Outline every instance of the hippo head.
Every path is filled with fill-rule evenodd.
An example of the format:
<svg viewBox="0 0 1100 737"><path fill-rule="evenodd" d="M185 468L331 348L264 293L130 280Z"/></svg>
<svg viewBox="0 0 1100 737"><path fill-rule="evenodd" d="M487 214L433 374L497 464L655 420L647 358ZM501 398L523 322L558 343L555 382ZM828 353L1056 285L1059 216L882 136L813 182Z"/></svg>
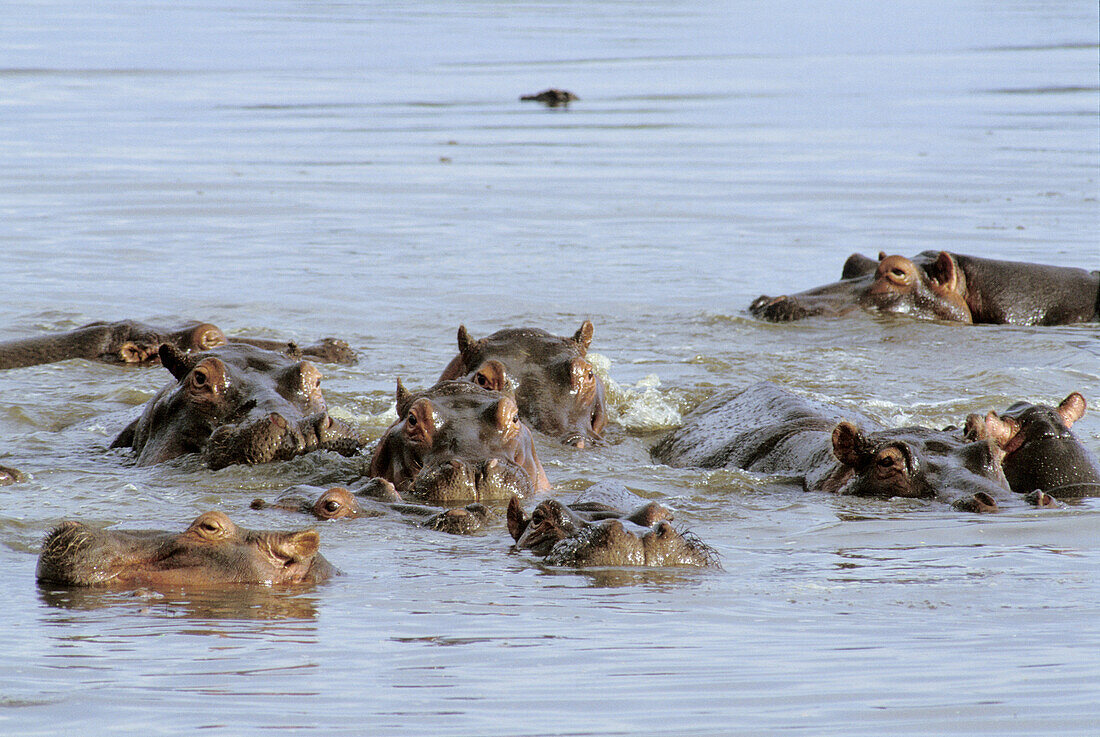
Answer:
<svg viewBox="0 0 1100 737"><path fill-rule="evenodd" d="M991 411L984 418L974 414L967 418L966 435L970 439L991 438L1005 453L1003 464L1005 475L1012 489L1017 492L1052 491L1062 497L1100 494L1100 462L1071 431L1073 424L1083 416L1087 406L1085 398L1080 393L1072 392L1057 407L1018 401L1000 415Z"/></svg>
<svg viewBox="0 0 1100 737"><path fill-rule="evenodd" d="M212 469L238 463L256 463L285 459L318 449L331 449L350 455L360 447L352 429L328 416L320 386L321 374L310 362L293 360L284 354L241 344L232 344L187 356L170 344L162 344L159 353L162 362L175 379L147 404L143 414L120 434L111 447L134 447L138 465L150 465L188 453L200 453Z"/></svg>
<svg viewBox="0 0 1100 737"><path fill-rule="evenodd" d="M966 289L965 276L953 257L948 252L939 252L936 259L922 268L906 257L881 253L871 286L859 297L859 303L865 309L967 323L973 322L970 309L964 296Z"/></svg>
<svg viewBox="0 0 1100 737"><path fill-rule="evenodd" d="M146 365L160 362L159 346L166 344L173 346L181 352L204 351L223 345L227 342L225 335L217 326L207 323L189 322L177 328L164 329L153 327L137 321L125 320L112 323L97 322L84 326L82 331L103 332L101 348L97 359L105 362L136 365Z"/></svg>
<svg viewBox="0 0 1100 737"><path fill-rule="evenodd" d="M832 434L833 453L842 466L823 486L826 490L844 494L880 497L938 498L942 500L978 499L985 507L996 508L995 500L1008 486L1001 469L1002 452L988 440L966 441L948 432L919 427L891 429L865 434L850 422L842 422L835 427Z"/></svg>
<svg viewBox="0 0 1100 737"><path fill-rule="evenodd" d="M464 378L484 388L500 392L515 399L523 420L533 428L579 448L599 439L608 419L604 385L586 357L594 332L593 324L586 319L571 338L555 336L536 328L504 329L480 340L473 340L462 325L458 331L459 355L454 358L441 376L441 380Z"/></svg>
<svg viewBox="0 0 1100 737"><path fill-rule="evenodd" d="M39 581L75 586L205 586L223 584L287 584L322 581L336 571L318 552L320 536L312 529L291 532L255 531L239 528L222 512L209 512L198 516L184 532L179 534L151 531L104 530L74 521L64 522L46 536L35 573Z"/></svg>
<svg viewBox="0 0 1100 737"><path fill-rule="evenodd" d="M376 448L371 462L370 475L391 481L399 492L434 501L506 499L513 495L525 496L533 490L549 489L549 484L535 450L530 430L520 419L518 408L511 398L464 381L442 381L427 391L411 395L398 381L397 396L398 420L387 429Z"/></svg>

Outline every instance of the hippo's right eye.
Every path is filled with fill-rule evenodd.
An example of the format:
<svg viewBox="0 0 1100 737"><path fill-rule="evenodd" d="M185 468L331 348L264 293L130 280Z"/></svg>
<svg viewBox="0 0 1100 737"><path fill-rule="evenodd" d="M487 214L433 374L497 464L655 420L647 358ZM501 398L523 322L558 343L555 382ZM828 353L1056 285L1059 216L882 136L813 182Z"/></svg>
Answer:
<svg viewBox="0 0 1100 737"><path fill-rule="evenodd" d="M890 270L892 275L898 278L905 278L906 274L905 271L899 268L894 268Z"/></svg>
<svg viewBox="0 0 1100 737"><path fill-rule="evenodd" d="M490 383L488 378L484 374L479 372L476 376L476 383L480 386L484 388L489 388Z"/></svg>
<svg viewBox="0 0 1100 737"><path fill-rule="evenodd" d="M335 500L328 500L324 505L324 510L329 513L334 513L338 511L341 506L339 502Z"/></svg>
<svg viewBox="0 0 1100 737"><path fill-rule="evenodd" d="M193 375L193 381L196 386L201 387L207 384L209 378L205 369L199 368L194 370Z"/></svg>
<svg viewBox="0 0 1100 737"><path fill-rule="evenodd" d="M413 428L416 427L418 422L416 416L410 414L407 419L406 423L409 428Z"/></svg>

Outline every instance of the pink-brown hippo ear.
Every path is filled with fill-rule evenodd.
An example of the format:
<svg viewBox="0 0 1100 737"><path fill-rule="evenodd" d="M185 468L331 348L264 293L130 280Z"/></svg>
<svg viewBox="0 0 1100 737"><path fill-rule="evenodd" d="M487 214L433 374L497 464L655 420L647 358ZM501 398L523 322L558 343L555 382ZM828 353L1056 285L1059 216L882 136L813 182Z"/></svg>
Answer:
<svg viewBox="0 0 1100 737"><path fill-rule="evenodd" d="M1085 398L1079 393L1073 392L1064 399L1057 408L1057 412L1068 429L1085 414L1087 406Z"/></svg>
<svg viewBox="0 0 1100 737"><path fill-rule="evenodd" d="M838 424L834 429L832 435L833 452L837 459L846 466L857 467L862 456L865 456L869 449L867 440L863 433L852 423L846 421Z"/></svg>
<svg viewBox="0 0 1100 737"><path fill-rule="evenodd" d="M404 415L403 409L408 409L402 405L407 404L411 396L410 392L404 387L400 378L398 378L396 382L396 389L395 393L396 409L399 417L403 417Z"/></svg>
<svg viewBox="0 0 1100 737"><path fill-rule="evenodd" d="M166 343L160 345L158 352L162 364L178 381L183 379L190 371L192 367L192 362L186 355L173 345Z"/></svg>
<svg viewBox="0 0 1100 737"><path fill-rule="evenodd" d="M310 528L303 530L281 534L271 539L270 551L275 561L298 562L310 558L318 552L320 544L320 536L316 529Z"/></svg>
<svg viewBox="0 0 1100 737"><path fill-rule="evenodd" d="M137 364L146 361L149 357L150 351L143 348L133 341L125 341L119 348L119 357L123 363L132 364Z"/></svg>
<svg viewBox="0 0 1100 737"><path fill-rule="evenodd" d="M878 261L881 261L888 257L885 251L880 251L878 254Z"/></svg>
<svg viewBox="0 0 1100 737"><path fill-rule="evenodd" d="M483 363L474 374L473 379L474 383L481 387L492 391L504 392L508 384L507 371L505 367L501 362L492 359Z"/></svg>
<svg viewBox="0 0 1100 737"><path fill-rule="evenodd" d="M460 325L457 334L457 341L459 352L465 354L477 343L469 335L464 325Z"/></svg>
<svg viewBox="0 0 1100 737"><path fill-rule="evenodd" d="M394 479L392 457L388 442L390 430L380 438L377 444L372 455L369 471L369 475L374 478L380 478L392 483Z"/></svg>
<svg viewBox="0 0 1100 737"><path fill-rule="evenodd" d="M967 415L964 427L963 439L968 442L972 442L987 439L989 436L985 420L980 414L974 413Z"/></svg>
<svg viewBox="0 0 1100 737"><path fill-rule="evenodd" d="M991 411L985 416L985 435L998 447L1002 449L1007 449L1019 431L1019 427L1017 423L1010 419L1002 419L995 412Z"/></svg>
<svg viewBox="0 0 1100 737"><path fill-rule="evenodd" d="M524 512L520 503L516 496L512 496L509 502L507 513L507 526L509 532L515 540L519 540L531 520Z"/></svg>
<svg viewBox="0 0 1100 737"><path fill-rule="evenodd" d="M591 321L586 319L581 325L572 338L577 345L581 352L582 356L586 355L587 351L590 346L594 333L594 327Z"/></svg>
<svg viewBox="0 0 1100 737"><path fill-rule="evenodd" d="M952 255L945 251L940 251L935 262L928 267L928 274L934 285L940 288L936 291L944 292L961 293L960 286L960 272L956 262Z"/></svg>

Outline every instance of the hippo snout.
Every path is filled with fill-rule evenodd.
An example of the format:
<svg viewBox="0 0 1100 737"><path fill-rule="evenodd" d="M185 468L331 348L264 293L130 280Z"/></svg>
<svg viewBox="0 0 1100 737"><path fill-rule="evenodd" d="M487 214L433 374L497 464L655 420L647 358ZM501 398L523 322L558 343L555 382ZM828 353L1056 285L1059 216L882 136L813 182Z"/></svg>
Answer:
<svg viewBox="0 0 1100 737"><path fill-rule="evenodd" d="M532 482L526 470L513 462L496 458L480 462L470 462L459 459L453 459L422 469L414 484L412 495L423 499L441 502L463 500L483 501L508 499L513 496L524 497L532 493Z"/></svg>

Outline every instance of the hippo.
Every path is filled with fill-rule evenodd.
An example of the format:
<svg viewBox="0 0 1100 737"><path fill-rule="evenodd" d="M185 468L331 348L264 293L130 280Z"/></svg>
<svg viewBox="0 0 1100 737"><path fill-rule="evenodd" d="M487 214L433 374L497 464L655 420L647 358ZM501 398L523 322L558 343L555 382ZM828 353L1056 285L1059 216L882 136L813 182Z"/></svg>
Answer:
<svg viewBox="0 0 1100 737"><path fill-rule="evenodd" d="M884 429L866 417L801 398L769 382L760 382L745 389L722 393L703 403L686 418L683 426L663 437L651 450L653 459L676 467L737 468L760 473L800 476L804 490L883 498L899 497L937 499L964 511L984 512L997 511L999 502L1013 500L1000 464L1003 453L989 439L967 440L950 431L918 427ZM860 427L877 428L867 433Z"/></svg>
<svg viewBox="0 0 1100 737"><path fill-rule="evenodd" d="M310 514L320 520L330 520L399 515L423 527L454 534L470 534L481 529L496 517L491 510L479 503L451 509L443 509L404 502L391 483L383 479L375 478L352 488L338 486L327 489L305 485L293 487L281 493L274 502L268 503L261 499L256 499L250 504L253 509L276 508Z"/></svg>
<svg viewBox="0 0 1100 737"><path fill-rule="evenodd" d="M209 323L192 321L173 327L154 326L131 320L112 322L94 322L69 331L15 340L0 342L0 370L26 367L77 358L114 364L152 365L160 362L159 349L162 344L170 344L183 353L209 350L232 341L290 353L294 357L309 356L328 363L354 364L357 358L346 342L333 338L326 338L313 345L302 348L291 342L238 337L227 338L221 329Z"/></svg>
<svg viewBox="0 0 1100 737"><path fill-rule="evenodd" d="M1039 496L1050 493L1057 499L1100 495L1100 461L1071 430L1074 423L1084 415L1087 401L1080 393L1072 392L1056 407L1017 401L1001 414L992 411L983 417L975 413L967 417L965 434L968 439L991 438L1005 453L1002 465L1006 479L1013 491Z"/></svg>
<svg viewBox="0 0 1100 737"><path fill-rule="evenodd" d="M466 381L441 381L424 392L410 393L398 380L396 395L397 420L385 432L375 448L368 475L390 481L401 494L432 502L504 500L513 495L524 497L532 492L549 489L550 485L535 450L531 432L521 420L517 406L510 397Z"/></svg>
<svg viewBox="0 0 1100 737"><path fill-rule="evenodd" d="M136 587L153 586L212 586L224 584L292 584L321 582L338 572L319 552L319 534L314 528L291 532L247 530L236 526L224 513L213 511L199 515L183 533L146 530L105 530L75 521L62 522L46 536L36 569L38 582L68 586Z"/></svg>
<svg viewBox="0 0 1100 737"><path fill-rule="evenodd" d="M467 379L487 389L501 392L513 398L519 407L522 419L534 429L579 448L601 440L601 434L607 423L607 411L604 386L586 357L594 332L592 321L585 320L572 338L555 336L536 328L503 329L479 340L472 340L464 325L459 327L457 336L459 352L442 373L440 380Z"/></svg>
<svg viewBox="0 0 1100 737"><path fill-rule="evenodd" d="M749 308L752 315L779 323L817 315L838 316L860 308L869 311L972 324L1059 325L1100 320L1100 271L981 258L942 251L926 251L911 259L902 256L880 253L878 263L854 253L844 265L841 281L788 296L756 298Z"/></svg>
<svg viewBox="0 0 1100 737"><path fill-rule="evenodd" d="M11 484L16 483L25 479L25 475L17 469L6 466L0 465L0 486L10 485Z"/></svg>
<svg viewBox="0 0 1100 737"><path fill-rule="evenodd" d="M664 567L675 566L718 567L718 557L715 551L689 532L679 531L671 525L672 513L663 505L638 499L630 511L619 509L621 505L594 498L587 492L568 505L552 498L540 502L528 517L515 496L510 500L507 515L508 530L515 541L514 550L531 550L549 565L575 567L626 566Z"/></svg>
<svg viewBox="0 0 1100 737"><path fill-rule="evenodd" d="M567 106L571 102L579 100L579 97L568 91L555 88L550 88L536 94L525 95L520 97L520 101L534 101L539 102L549 107Z"/></svg>
<svg viewBox="0 0 1100 737"><path fill-rule="evenodd" d="M228 344L211 350L185 355L170 344L162 344L159 351L162 364L175 378L147 403L141 415L122 431L110 447L132 447L136 453L137 466L153 465L187 453L198 453L213 470L234 464L251 464L286 459L322 448L352 456L361 446L353 430L328 414L320 386L321 374L310 362L294 360L284 354L243 344Z"/></svg>

